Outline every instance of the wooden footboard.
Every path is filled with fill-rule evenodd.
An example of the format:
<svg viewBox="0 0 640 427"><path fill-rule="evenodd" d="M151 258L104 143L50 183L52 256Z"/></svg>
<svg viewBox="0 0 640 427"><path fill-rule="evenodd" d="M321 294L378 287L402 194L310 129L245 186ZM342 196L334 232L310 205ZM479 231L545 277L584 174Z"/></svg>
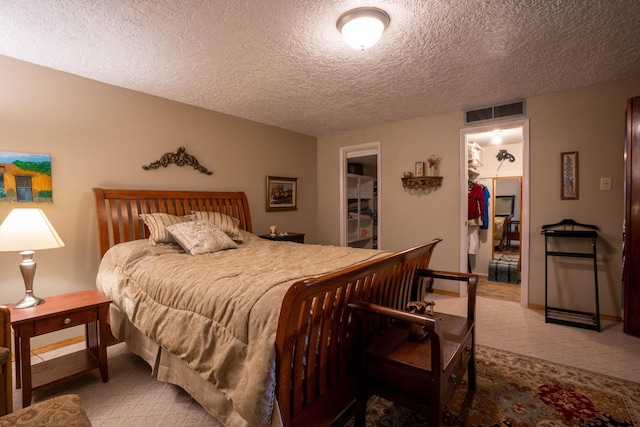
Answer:
<svg viewBox="0 0 640 427"><path fill-rule="evenodd" d="M356 396L356 329L347 305L353 298L403 310L415 294L413 289L417 282L416 269L427 269L434 247L442 239L435 239L428 243L328 275L298 282L291 287L285 296L281 310L276 340L277 362L277 395L284 426L289 427L327 424L352 404Z"/></svg>

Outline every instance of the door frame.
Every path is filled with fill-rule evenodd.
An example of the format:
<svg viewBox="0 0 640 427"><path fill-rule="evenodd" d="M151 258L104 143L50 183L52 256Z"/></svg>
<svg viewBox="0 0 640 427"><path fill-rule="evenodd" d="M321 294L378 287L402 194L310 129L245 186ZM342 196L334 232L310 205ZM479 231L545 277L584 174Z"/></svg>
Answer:
<svg viewBox="0 0 640 427"><path fill-rule="evenodd" d="M381 164L380 160L381 156L381 145L379 141L366 143L361 144L341 147L339 149L340 161L339 159L340 169L340 246L347 246L347 229L346 225L347 221L346 184L347 164L349 159L360 157L375 155L376 157L377 202L376 207L377 225L377 248L382 249L382 237L380 232L382 228L382 216L381 203L382 187Z"/></svg>
<svg viewBox="0 0 640 427"><path fill-rule="evenodd" d="M460 233L460 271L468 271L468 262L467 207L468 156L466 135L472 133L477 133L491 131L496 129L522 127L523 131L523 156L522 189L521 232L521 240L520 244L521 254L521 306L528 307L529 267L529 240L530 218L530 151L529 118L524 119L503 121L460 129ZM466 296L466 282L461 282L459 292L461 297Z"/></svg>

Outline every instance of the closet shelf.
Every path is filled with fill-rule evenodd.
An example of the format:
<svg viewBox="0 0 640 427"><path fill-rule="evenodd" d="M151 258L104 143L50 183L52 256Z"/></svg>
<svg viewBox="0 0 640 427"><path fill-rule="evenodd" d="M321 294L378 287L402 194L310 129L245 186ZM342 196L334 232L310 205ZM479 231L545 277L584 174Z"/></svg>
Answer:
<svg viewBox="0 0 640 427"><path fill-rule="evenodd" d="M433 189L442 186L443 177L439 176L425 176L423 177L408 177L402 178L403 188L411 190L418 190Z"/></svg>

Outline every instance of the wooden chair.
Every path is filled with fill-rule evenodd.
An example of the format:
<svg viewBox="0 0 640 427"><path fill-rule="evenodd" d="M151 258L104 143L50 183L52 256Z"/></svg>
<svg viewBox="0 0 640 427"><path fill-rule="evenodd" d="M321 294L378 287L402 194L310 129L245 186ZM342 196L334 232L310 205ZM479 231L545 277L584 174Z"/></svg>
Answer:
<svg viewBox="0 0 640 427"><path fill-rule="evenodd" d="M511 241L517 241L520 243L520 220L510 220L507 226L507 249L511 248Z"/></svg>
<svg viewBox="0 0 640 427"><path fill-rule="evenodd" d="M0 416L10 413L13 409L12 399L13 395L12 382L11 347L11 327L10 312L7 307L0 307Z"/></svg>
<svg viewBox="0 0 640 427"><path fill-rule="evenodd" d="M468 296L467 317L436 313L431 317L401 311L380 305L353 300L349 305L359 323L361 344L358 392L355 408L355 427L365 426L366 407L369 396L374 394L409 408L430 415L430 426L442 426L443 411L467 372L469 390L475 390L476 384L475 357L475 301L478 276L474 274L421 270L417 270L417 276L467 282ZM408 339L409 324L421 325L429 333L429 338L421 343Z"/></svg>

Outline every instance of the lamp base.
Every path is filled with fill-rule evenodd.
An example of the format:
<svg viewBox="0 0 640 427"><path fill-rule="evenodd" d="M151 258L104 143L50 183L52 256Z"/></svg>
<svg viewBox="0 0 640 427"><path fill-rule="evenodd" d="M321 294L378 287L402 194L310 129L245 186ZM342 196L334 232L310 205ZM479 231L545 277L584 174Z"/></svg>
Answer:
<svg viewBox="0 0 640 427"><path fill-rule="evenodd" d="M20 301L14 304L14 308L20 309L23 308L28 308L43 304L46 302L45 300L36 296L31 293L27 293Z"/></svg>

